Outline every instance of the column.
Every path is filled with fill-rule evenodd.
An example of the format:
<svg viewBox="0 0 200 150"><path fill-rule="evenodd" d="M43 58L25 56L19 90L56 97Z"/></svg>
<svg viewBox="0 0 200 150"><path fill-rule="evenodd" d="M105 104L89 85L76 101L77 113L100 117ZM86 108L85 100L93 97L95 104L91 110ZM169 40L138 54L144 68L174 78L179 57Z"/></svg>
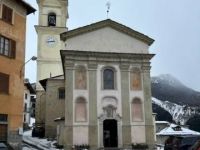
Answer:
<svg viewBox="0 0 200 150"><path fill-rule="evenodd" d="M89 132L89 143L91 150L95 150L97 149L98 141L98 135L97 116L97 65L95 61L93 62L89 62L88 66L88 70L89 80L88 78L89 86Z"/></svg>
<svg viewBox="0 0 200 150"><path fill-rule="evenodd" d="M129 147L131 143L131 133L130 116L130 111L129 94L129 64L120 64L121 76L121 93L122 109L122 143L124 148Z"/></svg>

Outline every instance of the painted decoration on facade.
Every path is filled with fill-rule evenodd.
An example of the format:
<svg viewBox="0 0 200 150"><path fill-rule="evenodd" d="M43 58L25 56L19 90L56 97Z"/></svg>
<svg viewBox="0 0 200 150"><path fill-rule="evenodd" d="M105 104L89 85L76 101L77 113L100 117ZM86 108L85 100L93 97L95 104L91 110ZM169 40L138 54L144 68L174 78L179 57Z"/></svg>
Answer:
<svg viewBox="0 0 200 150"><path fill-rule="evenodd" d="M86 70L84 66L78 66L77 68L76 66L75 75L75 88L78 89L86 89L87 87L87 74Z"/></svg>
<svg viewBox="0 0 200 150"><path fill-rule="evenodd" d="M135 100L134 98L131 105L132 109L132 121L142 121L143 119L143 114L142 103L140 99L139 98L135 98Z"/></svg>
<svg viewBox="0 0 200 150"><path fill-rule="evenodd" d="M78 122L86 122L87 120L87 109L86 102L84 98L79 98L76 100L75 107L75 121Z"/></svg>
<svg viewBox="0 0 200 150"><path fill-rule="evenodd" d="M130 77L130 87L131 85L130 89L133 90L141 90L142 89L141 78L141 74L139 69L138 68L134 68L131 70Z"/></svg>

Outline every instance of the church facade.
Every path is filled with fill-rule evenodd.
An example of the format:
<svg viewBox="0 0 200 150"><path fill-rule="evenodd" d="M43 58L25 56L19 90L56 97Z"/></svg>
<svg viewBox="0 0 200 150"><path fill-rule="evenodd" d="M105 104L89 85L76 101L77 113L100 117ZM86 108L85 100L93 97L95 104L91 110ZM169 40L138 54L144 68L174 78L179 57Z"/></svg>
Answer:
<svg viewBox="0 0 200 150"><path fill-rule="evenodd" d="M149 47L154 41L153 39L132 29L114 21L108 19L72 30L67 31L60 34L60 50L59 48L61 65L64 75L54 77L38 78L44 90L40 91L40 95L38 99L40 106L39 122L43 123L45 128L47 137L52 136L57 137L59 144L64 145L65 149L70 149L76 145L89 145L91 150L101 148L109 147L118 148L130 148L132 144L147 144L150 150L154 146L155 138L151 99L150 64L150 60L154 55L149 53ZM51 68L51 63L49 63L47 69ZM46 58L50 54L46 53Z"/></svg>

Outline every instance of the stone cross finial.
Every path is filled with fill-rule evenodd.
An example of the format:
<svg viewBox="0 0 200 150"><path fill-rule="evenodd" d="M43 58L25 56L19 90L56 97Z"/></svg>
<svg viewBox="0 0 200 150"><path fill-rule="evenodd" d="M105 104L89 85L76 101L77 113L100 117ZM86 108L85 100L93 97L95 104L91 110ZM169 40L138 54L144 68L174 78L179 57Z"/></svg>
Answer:
<svg viewBox="0 0 200 150"><path fill-rule="evenodd" d="M107 11L107 19L109 17L110 7L111 7L111 3L109 1L106 3Z"/></svg>

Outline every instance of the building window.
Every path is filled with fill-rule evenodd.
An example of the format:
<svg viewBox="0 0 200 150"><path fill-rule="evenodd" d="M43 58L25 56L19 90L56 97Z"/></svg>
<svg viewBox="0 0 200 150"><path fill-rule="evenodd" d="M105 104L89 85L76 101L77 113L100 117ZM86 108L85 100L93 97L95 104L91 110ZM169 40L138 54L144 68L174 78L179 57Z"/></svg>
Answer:
<svg viewBox="0 0 200 150"><path fill-rule="evenodd" d="M6 114L0 114L0 122L7 122L8 120L8 115Z"/></svg>
<svg viewBox="0 0 200 150"><path fill-rule="evenodd" d="M26 115L24 113L24 124L26 121Z"/></svg>
<svg viewBox="0 0 200 150"><path fill-rule="evenodd" d="M87 109L86 102L84 98L79 98L76 100L75 107L75 121L78 122L86 122L87 120Z"/></svg>
<svg viewBox="0 0 200 150"><path fill-rule="evenodd" d="M7 141L8 129L8 115L6 114L0 114L0 141L2 142L3 141Z"/></svg>
<svg viewBox="0 0 200 150"><path fill-rule="evenodd" d="M115 87L115 74L113 70L114 69L112 69L108 68L110 69L105 69L103 72L103 89L114 89Z"/></svg>
<svg viewBox="0 0 200 150"><path fill-rule="evenodd" d="M5 5L3 5L2 16L2 20L3 20L8 23L12 24L13 10Z"/></svg>
<svg viewBox="0 0 200 150"><path fill-rule="evenodd" d="M27 93L25 93L25 99L27 99L28 95L27 97Z"/></svg>
<svg viewBox="0 0 200 150"><path fill-rule="evenodd" d="M143 114L142 103L140 99L139 98L135 98L135 100L134 98L131 105L132 107L132 121L142 121L143 119Z"/></svg>
<svg viewBox="0 0 200 150"><path fill-rule="evenodd" d="M27 112L27 103L25 103L24 108L24 112Z"/></svg>
<svg viewBox="0 0 200 150"><path fill-rule="evenodd" d="M75 89L87 89L87 75L86 68L83 66L77 66L75 70Z"/></svg>
<svg viewBox="0 0 200 150"><path fill-rule="evenodd" d="M48 26L56 26L56 14L54 13L49 13L48 16Z"/></svg>
<svg viewBox="0 0 200 150"><path fill-rule="evenodd" d="M141 80L141 76L140 69L136 68L133 68L130 73L130 83L131 81L130 86L131 90L141 90L142 88Z"/></svg>
<svg viewBox="0 0 200 150"><path fill-rule="evenodd" d="M65 88L59 88L58 91L58 98L61 99L65 99Z"/></svg>
<svg viewBox="0 0 200 150"><path fill-rule="evenodd" d="M0 73L0 93L8 94L9 92L9 75L2 73Z"/></svg>
<svg viewBox="0 0 200 150"><path fill-rule="evenodd" d="M13 40L7 38L1 35L0 36L0 55L3 55L11 58L15 58L16 48L16 42Z"/></svg>

